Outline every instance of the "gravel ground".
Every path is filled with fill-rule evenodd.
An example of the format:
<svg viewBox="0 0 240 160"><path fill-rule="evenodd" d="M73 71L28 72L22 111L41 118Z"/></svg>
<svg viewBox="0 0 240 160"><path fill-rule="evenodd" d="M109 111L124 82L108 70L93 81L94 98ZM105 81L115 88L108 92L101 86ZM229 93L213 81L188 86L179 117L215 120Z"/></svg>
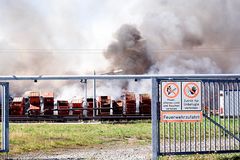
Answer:
<svg viewBox="0 0 240 160"><path fill-rule="evenodd" d="M151 159L151 145L138 145L133 143L131 144L115 143L117 144L113 144L105 145L91 148L87 147L88 148L74 149L61 149L50 152L45 152L41 151L27 154L10 157L10 159L51 159L55 160L62 159L69 159L104 160L146 160ZM216 142L213 138L212 140L206 139L206 149L207 151L215 149L215 143L216 145L216 150L220 150L220 145L223 150L226 144L226 150L230 150L239 149L239 143L235 141L235 146L234 144L234 140L231 138L230 144L228 139L226 139L226 143L224 138L222 138L220 143L220 139L216 139ZM175 148L179 153L180 149L180 145L183 152L185 150L185 146L184 142L180 143L177 141L175 146L172 139L170 145L168 139L166 139L165 144L165 148L163 142L161 143L160 148L161 152L174 152ZM202 150L203 152L205 149L205 143L201 142L201 150L200 148L200 144L196 139L196 147L195 149L195 144L193 140L191 141L186 141L186 147L186 151L193 151L196 149L196 151Z"/></svg>
<svg viewBox="0 0 240 160"><path fill-rule="evenodd" d="M112 145L108 146L95 148L91 148L85 149L87 148L79 149L69 149L54 151L50 153L40 152L31 153L23 155L16 156L14 157L9 157L12 159L51 159L55 160L62 159L74 159L99 160L146 160L151 159L151 146L149 145L137 145L139 146L133 145L121 145L115 146L116 145Z"/></svg>

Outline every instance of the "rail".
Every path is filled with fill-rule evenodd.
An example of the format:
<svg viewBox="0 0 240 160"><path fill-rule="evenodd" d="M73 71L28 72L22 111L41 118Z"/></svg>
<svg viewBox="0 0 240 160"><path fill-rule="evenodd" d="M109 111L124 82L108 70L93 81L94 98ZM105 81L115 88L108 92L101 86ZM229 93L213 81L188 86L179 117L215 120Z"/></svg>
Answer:
<svg viewBox="0 0 240 160"><path fill-rule="evenodd" d="M186 80L191 79L195 79L204 80L202 79L209 80L207 79L216 80L230 79L235 80L240 80L240 74L165 74L161 75L31 75L27 76L17 75L6 75L0 76L0 81L5 81L24 80L71 80L90 79L150 79L155 78L163 80L175 80L182 79Z"/></svg>

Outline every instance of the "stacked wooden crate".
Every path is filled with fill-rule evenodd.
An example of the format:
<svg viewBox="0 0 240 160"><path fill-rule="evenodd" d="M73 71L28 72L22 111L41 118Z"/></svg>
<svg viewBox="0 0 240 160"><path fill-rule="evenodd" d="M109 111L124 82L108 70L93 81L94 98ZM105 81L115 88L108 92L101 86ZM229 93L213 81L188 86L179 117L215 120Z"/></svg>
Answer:
<svg viewBox="0 0 240 160"><path fill-rule="evenodd" d="M82 106L83 102L81 99L74 99L71 101L72 107L72 114L75 115L79 115L81 118L83 114Z"/></svg>
<svg viewBox="0 0 240 160"><path fill-rule="evenodd" d="M43 108L44 112L44 115L53 115L54 103L54 93L52 92L46 92L42 94L43 103L44 109Z"/></svg>
<svg viewBox="0 0 240 160"><path fill-rule="evenodd" d="M69 105L68 101L64 100L58 100L57 103L58 111L58 115L61 116L68 116L69 114Z"/></svg>
<svg viewBox="0 0 240 160"><path fill-rule="evenodd" d="M110 114L111 101L111 97L109 96L99 96L98 99L99 103L100 111L99 111L101 116L109 116Z"/></svg>
<svg viewBox="0 0 240 160"><path fill-rule="evenodd" d="M23 97L14 97L14 98L10 105L10 113L8 114L13 115L24 115L24 114L25 98Z"/></svg>
<svg viewBox="0 0 240 160"><path fill-rule="evenodd" d="M125 95L125 105L126 109L125 107L126 114L136 114L136 98L134 93L132 92L126 92Z"/></svg>
<svg viewBox="0 0 240 160"><path fill-rule="evenodd" d="M30 106L28 110L29 115L40 115L40 108L41 110L40 103L40 94L41 93L32 91L30 92L29 93L29 102Z"/></svg>
<svg viewBox="0 0 240 160"><path fill-rule="evenodd" d="M113 115L122 115L123 113L123 101L121 100L117 100L112 102L113 104Z"/></svg>
<svg viewBox="0 0 240 160"><path fill-rule="evenodd" d="M149 94L140 94L139 97L139 102L140 100L139 105L140 114L145 115L150 115L151 113L151 99Z"/></svg>
<svg viewBox="0 0 240 160"><path fill-rule="evenodd" d="M87 117L93 117L93 98L87 98ZM96 113L96 112L95 111L95 113Z"/></svg>

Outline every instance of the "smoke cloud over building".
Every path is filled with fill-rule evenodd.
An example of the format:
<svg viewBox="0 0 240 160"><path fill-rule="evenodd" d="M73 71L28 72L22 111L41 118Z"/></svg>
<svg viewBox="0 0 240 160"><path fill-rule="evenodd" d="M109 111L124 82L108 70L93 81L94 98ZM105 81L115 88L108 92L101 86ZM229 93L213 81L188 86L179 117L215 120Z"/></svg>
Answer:
<svg viewBox="0 0 240 160"><path fill-rule="evenodd" d="M126 25L121 26L117 32L115 36L116 37L116 41L112 42L108 47L107 51L104 54L107 59L111 62L111 67L112 65L113 69L121 68L125 74L144 74L148 71L152 64L151 60L148 54L147 53L147 47L145 42L142 38L140 33L134 26L125 24Z"/></svg>

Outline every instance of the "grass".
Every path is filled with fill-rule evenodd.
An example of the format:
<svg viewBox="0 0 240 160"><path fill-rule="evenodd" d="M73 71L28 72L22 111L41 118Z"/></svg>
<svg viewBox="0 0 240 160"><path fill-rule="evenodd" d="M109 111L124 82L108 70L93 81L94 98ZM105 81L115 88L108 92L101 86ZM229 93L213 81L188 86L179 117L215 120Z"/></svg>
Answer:
<svg viewBox="0 0 240 160"><path fill-rule="evenodd" d="M141 121L136 123L122 124L58 124L40 123L24 124L20 124L10 123L10 155L22 154L24 153L38 151L51 151L52 149L65 148L97 147L97 146L110 144L110 145L116 145L116 143L139 144L137 145L147 144L151 144L151 123L145 121ZM195 154L197 155L179 156L166 156L160 158L162 159L227 159L240 159L240 154L215 154L201 155ZM171 127L173 126L171 123ZM194 123L190 124L193 125Z"/></svg>
<svg viewBox="0 0 240 160"><path fill-rule="evenodd" d="M122 124L51 124L43 123L35 124L37 123L29 124L16 124L12 123L14 124L10 124L10 154L19 154L27 152L35 151L40 150L47 150L57 148L74 148L84 146L84 147L91 146L119 141L126 142L130 139L136 139L136 143L146 144L151 142L151 123Z"/></svg>

